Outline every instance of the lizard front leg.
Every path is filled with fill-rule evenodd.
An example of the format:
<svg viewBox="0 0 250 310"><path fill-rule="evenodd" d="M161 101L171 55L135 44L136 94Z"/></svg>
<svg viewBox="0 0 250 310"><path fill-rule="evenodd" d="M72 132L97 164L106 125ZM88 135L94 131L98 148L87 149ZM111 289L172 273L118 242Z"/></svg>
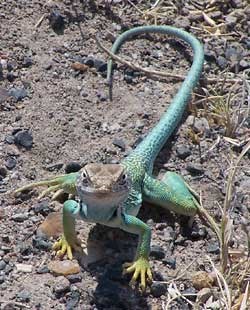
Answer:
<svg viewBox="0 0 250 310"><path fill-rule="evenodd" d="M54 193L52 199L56 199L56 198L59 194L63 192L74 195L76 192L76 181L78 176L78 172L75 172L71 173L55 177L50 179L32 183L24 186L16 190L14 193L18 193L23 191L37 187L44 186L48 186L48 188L41 193L39 197L40 198L41 198L50 193Z"/></svg>
<svg viewBox="0 0 250 310"><path fill-rule="evenodd" d="M75 221L76 217L78 217L80 211L80 207L78 203L76 201L72 200L68 200L64 203L63 210L63 234L59 240L59 241L55 242L53 249L56 250L56 254L59 256L64 256L66 253L70 261L73 257L72 253L72 249L76 251L81 252L82 251L81 246L81 244L77 237L75 227Z"/></svg>
<svg viewBox="0 0 250 310"><path fill-rule="evenodd" d="M152 275L149 262L149 258L151 235L151 229L143 222L134 216L123 214L123 222L121 228L126 231L135 234L139 235L139 241L135 258L132 263L126 263L123 265L124 269L123 273L134 273L131 280L131 284L134 284L137 280L140 276L140 285L142 290L144 291L146 287L146 279L150 282L152 281Z"/></svg>

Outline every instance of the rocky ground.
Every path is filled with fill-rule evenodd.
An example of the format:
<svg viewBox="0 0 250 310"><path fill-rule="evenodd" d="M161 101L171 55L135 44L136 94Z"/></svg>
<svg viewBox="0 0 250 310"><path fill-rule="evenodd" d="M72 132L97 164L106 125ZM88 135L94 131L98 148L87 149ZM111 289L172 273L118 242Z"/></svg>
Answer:
<svg viewBox="0 0 250 310"><path fill-rule="evenodd" d="M188 110L181 125L158 156L155 166L155 174L161 177L166 170L179 172L202 197L203 205L219 223L221 219L221 210L226 196L230 163L236 160L249 138L250 127L249 108L249 77L250 61L249 20L250 10L245 0L215 1L78 1L27 1L1 0L0 5L0 109L0 200L0 309L193 309L223 309L225 304L221 298L221 292L212 275L213 268L209 258L219 267L221 248L213 232L196 217L192 232L186 230L181 217L149 205L144 205L139 215L153 230L150 260L154 275L154 281L144 294L129 287L129 276L122 276L121 263L132 259L136 246L136 238L124 232L92 224L78 223L79 236L83 242L84 253L71 262L56 259L51 249L52 242L61 232L61 202L51 202L49 198L38 199L40 189L30 191L14 197L13 190L25 184L74 170L88 162L107 162L119 160L128 154L156 123L180 86L180 80L151 78L118 64L114 78L113 102L109 101L105 78L107 56L96 46L95 35L98 34L102 44L110 48L113 41L120 33L135 26L155 23L177 26L195 34L204 45L205 61L202 80L195 90ZM120 54L140 66L185 76L192 61L189 49L178 40L161 36L145 36L126 44ZM233 221L230 248L238 253L246 249L246 235L241 227L248 231L250 173L248 152L243 158L235 180L229 215ZM239 290L232 284L232 304L237 304L247 284L244 280Z"/></svg>

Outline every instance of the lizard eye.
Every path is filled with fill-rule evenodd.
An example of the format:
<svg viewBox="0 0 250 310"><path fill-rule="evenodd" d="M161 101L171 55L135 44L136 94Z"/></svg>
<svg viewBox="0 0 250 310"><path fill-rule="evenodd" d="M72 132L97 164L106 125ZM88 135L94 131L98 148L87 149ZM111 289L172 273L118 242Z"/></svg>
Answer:
<svg viewBox="0 0 250 310"><path fill-rule="evenodd" d="M126 185L127 179L127 175L125 174L123 174L120 179L120 184L124 185L125 183Z"/></svg>
<svg viewBox="0 0 250 310"><path fill-rule="evenodd" d="M81 177L82 175L82 182L85 183L88 181L88 177L86 172L84 171L83 170Z"/></svg>

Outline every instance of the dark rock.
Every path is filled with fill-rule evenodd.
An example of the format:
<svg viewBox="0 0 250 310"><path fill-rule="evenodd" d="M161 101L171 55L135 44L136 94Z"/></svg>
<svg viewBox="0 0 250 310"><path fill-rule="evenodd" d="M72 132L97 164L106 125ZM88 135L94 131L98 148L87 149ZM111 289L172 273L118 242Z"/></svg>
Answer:
<svg viewBox="0 0 250 310"><path fill-rule="evenodd" d="M27 68L31 66L32 66L33 62L31 57L29 56L25 56L23 60L22 65L23 67Z"/></svg>
<svg viewBox="0 0 250 310"><path fill-rule="evenodd" d="M15 98L17 100L15 101L20 101L29 95L28 94L28 93L26 89L24 88L14 88L14 87L9 90L9 95Z"/></svg>
<svg viewBox="0 0 250 310"><path fill-rule="evenodd" d="M64 18L60 13L59 11L52 11L48 17L50 25L51 26L53 30L57 31L61 31L63 30L65 25Z"/></svg>
<svg viewBox="0 0 250 310"><path fill-rule="evenodd" d="M74 283L81 282L82 278L82 275L80 274L70 274L72 275L68 275L67 278L70 282L70 283Z"/></svg>
<svg viewBox="0 0 250 310"><path fill-rule="evenodd" d="M43 200L37 203L33 206L33 210L35 213L36 214L43 214L41 215L46 216L51 212L51 208L49 206L48 200Z"/></svg>
<svg viewBox="0 0 250 310"><path fill-rule="evenodd" d="M205 227L202 227L197 230L194 229L193 231L192 229L191 236L194 240L195 239L205 239L207 236L207 231Z"/></svg>
<svg viewBox="0 0 250 310"><path fill-rule="evenodd" d="M208 244L207 248L207 252L213 254L219 254L220 252L220 248L218 242L212 242Z"/></svg>
<svg viewBox="0 0 250 310"><path fill-rule="evenodd" d="M66 164L65 168L65 172L66 174L70 173L77 172L82 168L80 164L77 162L70 162Z"/></svg>
<svg viewBox="0 0 250 310"><path fill-rule="evenodd" d="M227 66L227 61L224 57L220 56L218 56L218 58L216 60L217 63L220 68L225 69Z"/></svg>
<svg viewBox="0 0 250 310"><path fill-rule="evenodd" d="M166 257L168 258L164 258L162 261L163 264L168 266L173 269L176 269L176 258L170 257Z"/></svg>
<svg viewBox="0 0 250 310"><path fill-rule="evenodd" d="M16 133L14 137L15 144L25 147L26 149L30 149L32 146L33 142L33 138L31 132L27 130L21 130Z"/></svg>
<svg viewBox="0 0 250 310"><path fill-rule="evenodd" d="M191 155L191 152L190 148L184 145L179 145L178 147L177 145L176 151L177 155L180 159L184 159Z"/></svg>
<svg viewBox="0 0 250 310"><path fill-rule="evenodd" d="M19 214L15 214L10 218L16 222L22 222L28 219L28 214L26 213L17 213Z"/></svg>
<svg viewBox="0 0 250 310"><path fill-rule="evenodd" d="M4 260L0 260L0 270L4 270L7 264L6 263Z"/></svg>
<svg viewBox="0 0 250 310"><path fill-rule="evenodd" d="M78 291L74 291L67 297L66 304L66 310L71 310L76 309L77 306L80 300L80 292Z"/></svg>
<svg viewBox="0 0 250 310"><path fill-rule="evenodd" d="M7 65L7 70L10 72L14 70L14 64L13 64L10 62L8 62Z"/></svg>
<svg viewBox="0 0 250 310"><path fill-rule="evenodd" d="M10 239L9 235L2 235L2 241L6 243L10 243Z"/></svg>
<svg viewBox="0 0 250 310"><path fill-rule="evenodd" d="M154 281L156 282L153 282L150 288L151 294L155 297L159 297L165 294L166 294L167 290L167 285L164 283L158 282Z"/></svg>
<svg viewBox="0 0 250 310"><path fill-rule="evenodd" d="M31 295L30 292L26 291L28 290L24 290L16 294L17 299L22 302L29 302L30 300Z"/></svg>
<svg viewBox="0 0 250 310"><path fill-rule="evenodd" d="M186 168L187 171L191 173L189 174L196 175L202 175L204 172L204 170L202 166L198 164L189 163Z"/></svg>
<svg viewBox="0 0 250 310"><path fill-rule="evenodd" d="M9 82L13 82L15 79L16 78L18 77L12 72L8 72L6 76L6 77Z"/></svg>
<svg viewBox="0 0 250 310"><path fill-rule="evenodd" d="M122 139L116 138L115 137L112 143L114 143L112 144L120 148L122 150L120 151L125 151L126 147L125 143Z"/></svg>
<svg viewBox="0 0 250 310"><path fill-rule="evenodd" d="M192 301L195 301L197 296L197 290L195 288L191 287L189 288L188 288L183 291L182 292L183 295L187 297L185 298L187 298Z"/></svg>
<svg viewBox="0 0 250 310"><path fill-rule="evenodd" d="M5 278L2 274L0 277L0 284L4 283L5 279Z"/></svg>
<svg viewBox="0 0 250 310"><path fill-rule="evenodd" d="M7 171L5 167L0 167L0 176L4 178L7 176Z"/></svg>
<svg viewBox="0 0 250 310"><path fill-rule="evenodd" d="M49 268L45 265L43 266L41 266L37 271L38 275L39 274L49 273Z"/></svg>
<svg viewBox="0 0 250 310"><path fill-rule="evenodd" d="M5 160L5 165L8 170L9 170L13 169L16 165L16 159L12 157L8 157L6 161Z"/></svg>
<svg viewBox="0 0 250 310"><path fill-rule="evenodd" d="M152 245L151 248L150 252L150 256L155 258L156 259L160 260L164 258L165 256L165 252L163 248L157 245Z"/></svg>
<svg viewBox="0 0 250 310"><path fill-rule="evenodd" d="M40 236L34 236L32 240L32 243L35 248L43 250L47 250L51 248L51 242L46 241L45 239Z"/></svg>

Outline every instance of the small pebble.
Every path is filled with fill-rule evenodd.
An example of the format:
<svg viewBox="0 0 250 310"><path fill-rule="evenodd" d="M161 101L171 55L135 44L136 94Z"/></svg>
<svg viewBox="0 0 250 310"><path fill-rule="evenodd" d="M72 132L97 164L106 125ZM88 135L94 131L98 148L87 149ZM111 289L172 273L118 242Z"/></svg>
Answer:
<svg viewBox="0 0 250 310"><path fill-rule="evenodd" d="M176 151L177 155L179 158L184 160L185 159L189 156L191 155L191 152L190 148L184 145L179 145L178 147L177 145Z"/></svg>
<svg viewBox="0 0 250 310"><path fill-rule="evenodd" d="M7 171L5 167L0 167L0 176L4 178L7 176Z"/></svg>
<svg viewBox="0 0 250 310"><path fill-rule="evenodd" d="M22 63L23 67L27 68L28 67L32 66L33 62L31 57L29 56L25 56Z"/></svg>
<svg viewBox="0 0 250 310"><path fill-rule="evenodd" d="M4 260L0 260L0 270L4 270L7 264L6 263Z"/></svg>
<svg viewBox="0 0 250 310"><path fill-rule="evenodd" d="M218 242L210 242L207 247L207 252L213 254L219 254L220 252L220 248Z"/></svg>
<svg viewBox="0 0 250 310"><path fill-rule="evenodd" d="M212 286L214 282L214 278L208 273L204 271L197 271L192 277L192 283L195 289L200 290L203 288L207 287L208 288L212 287Z"/></svg>
<svg viewBox="0 0 250 310"><path fill-rule="evenodd" d="M196 299L197 291L194 289L196 288L190 287L182 291L182 294L187 298L192 301L195 301Z"/></svg>
<svg viewBox="0 0 250 310"><path fill-rule="evenodd" d="M37 271L38 275L39 274L49 273L49 268L48 267L44 265L45 266L41 266Z"/></svg>
<svg viewBox="0 0 250 310"><path fill-rule="evenodd" d="M80 300L80 293L77 291L72 292L67 298L66 303L66 310L71 310L76 309L77 306Z"/></svg>
<svg viewBox="0 0 250 310"><path fill-rule="evenodd" d="M43 250L47 250L51 248L51 242L49 242L45 240L40 236L34 236L32 240L32 243L35 248Z"/></svg>
<svg viewBox="0 0 250 310"><path fill-rule="evenodd" d="M82 275L78 273L79 274L72 274L67 276L67 279L71 282L69 283L74 283L81 282L82 280Z"/></svg>
<svg viewBox="0 0 250 310"><path fill-rule="evenodd" d="M28 214L26 213L19 213L15 214L10 218L16 222L23 222L28 219Z"/></svg>
<svg viewBox="0 0 250 310"><path fill-rule="evenodd" d="M5 165L8 170L12 170L16 165L16 159L12 157L8 157L6 161L5 160Z"/></svg>
<svg viewBox="0 0 250 310"><path fill-rule="evenodd" d="M53 289L57 296L59 296L64 293L68 291L69 291L70 287L70 283L69 280L67 280L64 276L60 276L58 277L57 277L55 282L56 282L54 287L53 288Z"/></svg>
<svg viewBox="0 0 250 310"><path fill-rule="evenodd" d="M17 269L17 272L30 273L32 272L33 268L33 266L31 265L19 263L18 263L15 265Z"/></svg>
<svg viewBox="0 0 250 310"><path fill-rule="evenodd" d="M168 266L173 269L176 269L176 258L168 257L166 259L165 257L162 261L163 264Z"/></svg>
<svg viewBox="0 0 250 310"><path fill-rule="evenodd" d="M12 135L7 135L5 138L5 142L9 144L13 144L15 140L14 136Z"/></svg>
<svg viewBox="0 0 250 310"><path fill-rule="evenodd" d="M22 290L22 291L16 294L17 299L22 302L29 302L30 300L31 295L30 292L29 292L26 290Z"/></svg>
<svg viewBox="0 0 250 310"><path fill-rule="evenodd" d="M187 171L191 173L189 174L196 175L202 175L204 172L204 168L199 164L189 163L186 168Z"/></svg>
<svg viewBox="0 0 250 310"><path fill-rule="evenodd" d="M120 148L122 152L123 151L124 152L126 148L125 142L121 139L117 138L114 138L112 143L114 143L112 144Z"/></svg>

